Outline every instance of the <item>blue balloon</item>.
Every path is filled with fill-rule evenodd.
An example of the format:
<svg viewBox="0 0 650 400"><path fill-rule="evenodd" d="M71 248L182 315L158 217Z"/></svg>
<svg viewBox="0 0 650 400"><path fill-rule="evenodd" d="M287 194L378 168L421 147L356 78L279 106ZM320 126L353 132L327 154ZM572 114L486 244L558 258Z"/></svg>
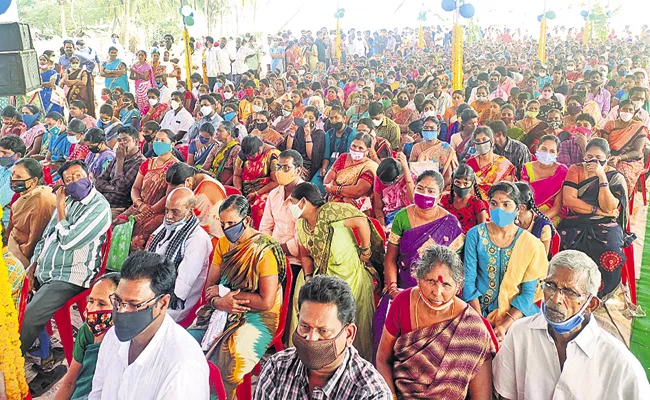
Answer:
<svg viewBox="0 0 650 400"><path fill-rule="evenodd" d="M12 0L0 0L0 15L5 13L9 8L11 4Z"/></svg>
<svg viewBox="0 0 650 400"><path fill-rule="evenodd" d="M475 13L475 9L473 5L471 4L467 4L467 3L460 6L459 11L460 15L465 18L469 19L473 17Z"/></svg>
<svg viewBox="0 0 650 400"><path fill-rule="evenodd" d="M537 18L538 22L541 22L543 17L543 15L539 15Z"/></svg>
<svg viewBox="0 0 650 400"><path fill-rule="evenodd" d="M584 10L582 11L581 11L580 15L583 17L587 17L589 13L587 13L589 12Z"/></svg>
<svg viewBox="0 0 650 400"><path fill-rule="evenodd" d="M444 11L453 11L456 7L456 2L453 0L443 0L441 6Z"/></svg>

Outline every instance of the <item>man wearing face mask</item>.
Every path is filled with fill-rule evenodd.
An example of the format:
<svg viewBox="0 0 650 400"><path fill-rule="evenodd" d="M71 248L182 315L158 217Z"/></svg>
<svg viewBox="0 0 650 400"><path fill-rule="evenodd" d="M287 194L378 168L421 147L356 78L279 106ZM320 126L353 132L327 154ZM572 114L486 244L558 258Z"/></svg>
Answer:
<svg viewBox="0 0 650 400"><path fill-rule="evenodd" d="M201 348L191 336L167 314L173 298L177 275L174 264L161 255L147 252L134 253L124 262L118 287L111 297L113 308L112 316L114 327L107 332L100 348L90 394L87 399L94 400L118 399L121 393L127 393L130 399L177 399L208 400L210 395L208 366Z"/></svg>
<svg viewBox="0 0 650 400"><path fill-rule="evenodd" d="M0 204L3 209L2 224L4 227L8 226L11 213L11 201L14 194L11 188L11 169L14 164L26 154L26 148L24 142L19 136L13 135L8 135L0 139Z"/></svg>
<svg viewBox="0 0 650 400"><path fill-rule="evenodd" d="M261 373L253 398L257 400L281 398L288 400L304 400L317 398L389 400L394 398L385 381L373 366L362 358L352 344L357 332L355 318L356 306L349 285L339 278L325 275L318 275L308 281L301 289L298 298L299 320L297 330L292 334L294 347L276 354L265 365Z"/></svg>
<svg viewBox="0 0 650 400"><path fill-rule="evenodd" d="M545 398L614 399L650 399L650 388L644 369L626 346L601 328L593 314L602 302L596 297L601 281L601 275L596 264L584 253L572 250L566 250L555 255L549 265L548 275L542 284L544 299L542 313L516 321L507 334L493 363L495 389L503 399ZM532 368L538 372L531 375Z"/></svg>
<svg viewBox="0 0 650 400"><path fill-rule="evenodd" d="M64 163L58 170L64 184L56 193L56 210L35 248L31 263L27 270L30 287L38 290L26 308L21 335L23 353L30 348L39 334L57 310L71 298L89 287L101 267L101 247L111 223L110 205L103 196L93 187L93 183L88 174L88 167L81 161L76 160Z"/></svg>
<svg viewBox="0 0 650 400"><path fill-rule="evenodd" d="M611 95L610 92L603 88L603 79L601 73L595 70L593 70L584 77L588 77L591 84L591 88L589 92L586 97L586 100L590 100L596 102L602 115L606 117L610 110Z"/></svg>
<svg viewBox="0 0 650 400"><path fill-rule="evenodd" d="M378 102L371 102L368 108L368 112L369 116L372 121L376 135L389 141L391 148L396 151L400 146L400 139L401 135L399 125L384 115L384 108L382 104Z"/></svg>
<svg viewBox="0 0 650 400"><path fill-rule="evenodd" d="M170 129L175 135L175 141L178 142L187 143L188 139L186 134L194 122L194 119L189 111L183 106L183 93L176 91L172 93L170 104L170 110L167 111L161 123L161 129Z"/></svg>
<svg viewBox="0 0 650 400"><path fill-rule="evenodd" d="M488 126L492 129L494 137L494 145L493 152L498 155L506 158L515 166L517 179L520 179L521 170L524 164L531 161L531 154L527 147L519 141L511 139L507 134L508 129L504 122L499 120L489 122Z"/></svg>
<svg viewBox="0 0 650 400"><path fill-rule="evenodd" d="M167 312L176 322L181 321L187 317L199 300L207 277L212 249L210 238L199 222L193 211L197 202L192 191L185 187L180 187L171 191L167 197L165 209L165 217L161 226L153 232L147 246L147 250L161 255L176 266L177 275L174 292L179 307L173 307Z"/></svg>
<svg viewBox="0 0 650 400"><path fill-rule="evenodd" d="M628 100L632 101L634 108L634 112L632 118L636 120L641 121L646 128L650 128L650 116L645 109L646 97L646 90L642 87L633 87L629 92ZM619 105L617 104L616 106L612 107L606 118L601 120L598 125L601 129L609 121L615 121L619 116Z"/></svg>
<svg viewBox="0 0 650 400"><path fill-rule="evenodd" d="M434 78L431 83L432 89L431 93L424 98L427 100L431 100L434 104L434 108L439 115L444 115L446 109L452 106L452 99L450 94L443 90L440 78Z"/></svg>
<svg viewBox="0 0 650 400"><path fill-rule="evenodd" d="M209 95L203 95L199 97L200 112L203 117L199 120L194 122L189 129L187 138L189 142L197 138L201 126L206 123L209 123L215 127L215 131L223 120L223 118L216 111L217 102L215 98Z"/></svg>

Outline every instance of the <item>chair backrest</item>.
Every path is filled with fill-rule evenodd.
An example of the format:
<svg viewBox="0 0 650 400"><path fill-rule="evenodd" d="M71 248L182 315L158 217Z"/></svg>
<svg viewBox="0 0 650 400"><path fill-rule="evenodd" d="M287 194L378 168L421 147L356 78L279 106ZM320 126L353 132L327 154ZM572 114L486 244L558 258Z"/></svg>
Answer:
<svg viewBox="0 0 650 400"><path fill-rule="evenodd" d="M550 246L550 251L551 257L552 257L560 251L561 239L560 235L556 232L555 235L552 236Z"/></svg>
<svg viewBox="0 0 650 400"><path fill-rule="evenodd" d="M235 194L240 195L242 194L240 190L232 186L224 186L226 193L227 196L230 196Z"/></svg>
<svg viewBox="0 0 650 400"><path fill-rule="evenodd" d="M499 348L498 340L490 323L486 318L482 317L482 319L489 333L495 348L495 352L498 352Z"/></svg>
<svg viewBox="0 0 650 400"><path fill-rule="evenodd" d="M284 333L288 311L292 305L291 291L293 279L293 277L290 263L288 258L286 258L286 265L285 282L283 296L283 304L281 309L278 328L275 337L282 337Z"/></svg>
<svg viewBox="0 0 650 400"><path fill-rule="evenodd" d="M214 388L218 399L221 400L227 400L226 392L220 372L217 366L208 360L207 362L209 367L209 374L210 386Z"/></svg>
<svg viewBox="0 0 650 400"><path fill-rule="evenodd" d="M96 277L95 280L101 276L106 272L106 268L108 261L112 238L112 227L110 227L106 233L106 238L103 244L102 244L100 252L102 256L102 261L99 272Z"/></svg>
<svg viewBox="0 0 650 400"><path fill-rule="evenodd" d="M25 277L22 288L21 292L19 305L18 312L18 316L19 332L21 331L24 315L25 310L27 303L29 295L29 281L27 277Z"/></svg>
<svg viewBox="0 0 650 400"><path fill-rule="evenodd" d="M384 243L385 247L387 243L386 233L384 228L378 220L374 218L371 217L369 218L373 225L377 230L382 238Z"/></svg>

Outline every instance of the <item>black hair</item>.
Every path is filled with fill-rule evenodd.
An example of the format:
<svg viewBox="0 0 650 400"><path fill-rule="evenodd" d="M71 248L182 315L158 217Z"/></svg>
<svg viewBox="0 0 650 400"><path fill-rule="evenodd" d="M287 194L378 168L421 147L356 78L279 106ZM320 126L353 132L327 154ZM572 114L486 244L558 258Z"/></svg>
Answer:
<svg viewBox="0 0 650 400"><path fill-rule="evenodd" d="M589 150L590 148L595 147L596 147L600 149L604 152L607 157L609 157L610 153L610 147L608 141L603 138L595 137L597 138L591 138L588 142L585 148L585 152Z"/></svg>
<svg viewBox="0 0 650 400"><path fill-rule="evenodd" d="M295 187L290 195L297 200L301 200L304 198L315 207L320 207L326 203L326 197L325 199L317 186L310 182L303 182Z"/></svg>
<svg viewBox="0 0 650 400"><path fill-rule="evenodd" d="M145 279L149 281L150 288L156 297L167 295L171 296L170 307L177 300L174 292L177 276L177 267L165 257L156 253L143 251L139 251L131 254L124 262L120 274L120 280L136 281Z"/></svg>
<svg viewBox="0 0 650 400"><path fill-rule="evenodd" d="M161 129L157 132L161 132L165 133L170 140L172 144L175 143L175 134L169 129Z"/></svg>
<svg viewBox="0 0 650 400"><path fill-rule="evenodd" d="M58 175L62 177L64 176L65 171L73 166L77 165L81 167L87 175L89 172L88 167L84 161L78 160L71 160L63 163L59 168L57 172Z"/></svg>
<svg viewBox="0 0 650 400"><path fill-rule="evenodd" d="M402 167L396 159L392 158L387 158L381 161L376 171L376 176L384 183L390 183L394 182L396 178L404 172Z"/></svg>
<svg viewBox="0 0 650 400"><path fill-rule="evenodd" d="M527 210L533 211L537 216L542 218L548 222L551 222L549 218L540 211L535 202L532 189L527 182L522 181L515 183L515 184L520 194L521 204L525 206Z"/></svg>
<svg viewBox="0 0 650 400"><path fill-rule="evenodd" d="M241 145L241 152L246 156L250 156L254 154L262 148L264 142L257 136L247 136L242 139Z"/></svg>
<svg viewBox="0 0 650 400"><path fill-rule="evenodd" d="M270 115L269 111L264 110L259 112L256 114L264 116L267 120L269 123L271 119L271 113Z"/></svg>
<svg viewBox="0 0 650 400"><path fill-rule="evenodd" d="M199 103L204 100L205 100L209 101L211 105L216 105L217 103L216 99L208 94L204 95L201 95L198 100Z"/></svg>
<svg viewBox="0 0 650 400"><path fill-rule="evenodd" d="M28 108L32 114L32 115L36 115L42 112L41 111L36 105L32 104L25 104L21 107L26 108Z"/></svg>
<svg viewBox="0 0 650 400"><path fill-rule="evenodd" d="M158 122L154 121L146 121L142 126L142 128L146 128L145 127L154 131L154 132L158 132L160 130L160 126ZM119 131L123 128L119 128L118 132L121 132Z"/></svg>
<svg viewBox="0 0 650 400"><path fill-rule="evenodd" d="M364 117L366 118L361 118L357 123L357 128L359 124L362 124L370 128L372 132L375 128L371 118Z"/></svg>
<svg viewBox="0 0 650 400"><path fill-rule="evenodd" d="M353 295L349 286L346 282L337 277L325 275L317 275L307 282L300 290L298 298L298 311L306 300L307 301L323 304L334 304L337 308L337 316L342 325L348 325L355 322L356 306Z"/></svg>
<svg viewBox="0 0 650 400"><path fill-rule="evenodd" d="M138 130L133 127L129 125L125 125L118 128L117 131L118 135L120 134L124 134L129 136L134 139L138 144L139 140L139 135ZM150 122L156 123L157 126L158 124L154 121L150 121L144 124L144 126L151 127L146 125Z"/></svg>
<svg viewBox="0 0 650 400"><path fill-rule="evenodd" d="M358 133L354 136L353 140L358 140L362 141L367 148L370 149L372 145L372 136L366 133Z"/></svg>
<svg viewBox="0 0 650 400"><path fill-rule="evenodd" d="M24 141L18 136L13 134L9 134L0 139L0 147L9 150L13 151L15 153L20 153L21 157L26 155L26 147Z"/></svg>
<svg viewBox="0 0 650 400"><path fill-rule="evenodd" d="M237 128L235 124L233 122L229 121L223 121L219 124L233 137L237 137Z"/></svg>
<svg viewBox="0 0 650 400"><path fill-rule="evenodd" d="M106 137L105 133L104 132L101 128L91 128L85 133L84 137L84 141L86 141L95 144L103 143L105 141Z"/></svg>
<svg viewBox="0 0 650 400"><path fill-rule="evenodd" d="M473 188L476 196L481 200L483 200L482 196L479 189L478 184L476 177L475 172L471 167L464 163L462 163L455 169L452 175L452 186L453 184L453 180L458 179L465 179L473 182ZM455 196L454 190L450 190L450 202L452 203Z"/></svg>
<svg viewBox="0 0 650 400"><path fill-rule="evenodd" d="M522 202L521 196L519 190L515 184L511 182L507 181L502 181L495 184L489 189L488 194L488 198L492 198L496 192L501 192L505 193L508 197L518 205Z"/></svg>
<svg viewBox="0 0 650 400"><path fill-rule="evenodd" d="M16 118L20 123L21 119L21 115L13 105L7 105L2 111L1 115L2 117L11 118Z"/></svg>
<svg viewBox="0 0 650 400"><path fill-rule="evenodd" d="M247 200L244 196L235 194L230 196L220 205L219 210L219 214L229 209L237 211L238 215L243 218L250 216L251 212L251 207Z"/></svg>
<svg viewBox="0 0 650 400"><path fill-rule="evenodd" d="M307 106L304 111L303 114L303 115L308 112L311 112L315 117L317 120L320 116L320 113L318 109L314 106Z"/></svg>
<svg viewBox="0 0 650 400"><path fill-rule="evenodd" d="M124 93L123 97L129 100L129 103L133 105L135 109L139 109L138 105L133 94L129 92L125 93Z"/></svg>
<svg viewBox="0 0 650 400"><path fill-rule="evenodd" d="M214 125L208 122L201 124L199 131L201 132L205 132L209 134L212 136L214 135L215 131Z"/></svg>
<svg viewBox="0 0 650 400"><path fill-rule="evenodd" d="M503 121L501 120L492 120L488 125L488 126L494 134L494 133L498 133L503 135L507 135L507 131L508 131L507 127Z"/></svg>
<svg viewBox="0 0 650 400"><path fill-rule="evenodd" d="M159 100L161 95L160 92L157 88L156 88L151 88L147 90L147 95L151 94L155 95Z"/></svg>
<svg viewBox="0 0 650 400"><path fill-rule="evenodd" d="M285 150L280 153L278 158L292 158L294 167L298 169L302 168L303 166L304 161L302 156L298 151L291 149L287 149L289 150Z"/></svg>
<svg viewBox="0 0 650 400"><path fill-rule="evenodd" d="M183 162L179 162L171 165L168 169L166 173L165 178L166 182L171 185L176 186L184 184L187 178L195 176L197 172L195 168Z"/></svg>
<svg viewBox="0 0 650 400"><path fill-rule="evenodd" d="M368 116L373 117L383 113L384 109L383 105L379 102L374 101L369 104L368 109Z"/></svg>
<svg viewBox="0 0 650 400"><path fill-rule="evenodd" d="M28 158L23 158L17 161L14 165L22 165L26 170L30 176L30 177L34 178L34 177L38 178L39 184L40 184L43 177L43 170L42 166L40 162L32 158L26 157Z"/></svg>
<svg viewBox="0 0 650 400"><path fill-rule="evenodd" d="M560 141L560 140L557 136L549 134L547 135L545 135L540 138L538 143L539 143L540 146L543 142L550 141L556 142L555 143L559 151Z"/></svg>
<svg viewBox="0 0 650 400"><path fill-rule="evenodd" d="M86 132L87 128L84 122L79 119L75 118L73 118L68 124L67 130L78 134L83 134Z"/></svg>
<svg viewBox="0 0 650 400"><path fill-rule="evenodd" d="M99 113L101 114L113 116L114 109L113 108L110 104L104 103L106 104L101 105L99 109Z"/></svg>
<svg viewBox="0 0 650 400"><path fill-rule="evenodd" d="M439 188L439 191L441 194L444 189L445 185L444 184L444 180L442 176L438 171L432 170L426 170L422 172L421 172L419 176L417 177L416 184L420 183L425 178L429 177L434 179Z"/></svg>
<svg viewBox="0 0 650 400"><path fill-rule="evenodd" d="M467 122L474 118L478 118L478 114L473 109L469 108L462 112L460 116L462 122Z"/></svg>

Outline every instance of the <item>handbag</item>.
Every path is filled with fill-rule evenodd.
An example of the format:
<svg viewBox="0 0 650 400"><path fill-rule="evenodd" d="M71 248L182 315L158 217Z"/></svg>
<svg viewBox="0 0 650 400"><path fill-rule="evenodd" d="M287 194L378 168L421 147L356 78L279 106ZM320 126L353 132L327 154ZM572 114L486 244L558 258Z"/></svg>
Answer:
<svg viewBox="0 0 650 400"><path fill-rule="evenodd" d="M112 271L121 271L123 262L125 261L129 254L129 252L132 235L135 220L133 216L129 216L128 221L125 223L113 227L111 244L106 269Z"/></svg>

